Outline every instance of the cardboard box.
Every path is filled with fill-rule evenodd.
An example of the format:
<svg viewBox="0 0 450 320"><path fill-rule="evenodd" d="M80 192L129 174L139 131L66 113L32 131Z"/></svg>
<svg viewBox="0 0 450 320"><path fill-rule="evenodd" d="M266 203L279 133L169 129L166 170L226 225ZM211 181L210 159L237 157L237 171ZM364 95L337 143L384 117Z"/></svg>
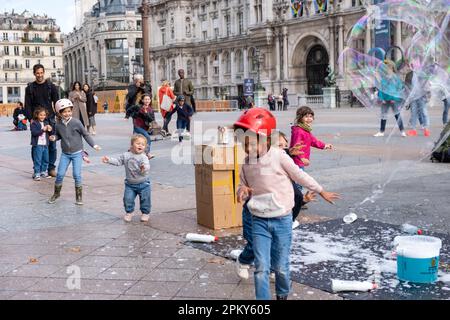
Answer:
<svg viewBox="0 0 450 320"><path fill-rule="evenodd" d="M237 184L234 170L212 170L211 167L196 164L195 169L196 197L197 211L197 223L212 229L217 229L237 227L242 226L242 204L237 203L236 198L236 190Z"/></svg>
<svg viewBox="0 0 450 320"><path fill-rule="evenodd" d="M243 163L245 157L245 153L243 148L240 144L235 147L234 145L196 145L195 148L195 162L194 162L196 166L201 165L207 167L212 170L235 170L235 156L236 156L238 164L239 165Z"/></svg>

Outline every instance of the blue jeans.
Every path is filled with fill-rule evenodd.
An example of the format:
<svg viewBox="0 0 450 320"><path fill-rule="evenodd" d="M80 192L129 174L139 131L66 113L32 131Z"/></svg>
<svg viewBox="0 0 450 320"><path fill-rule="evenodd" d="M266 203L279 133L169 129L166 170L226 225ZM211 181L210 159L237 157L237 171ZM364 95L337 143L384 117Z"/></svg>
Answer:
<svg viewBox="0 0 450 320"><path fill-rule="evenodd" d="M292 214L287 214L289 215L277 218L260 218L252 215L253 250L255 255L255 269L254 278L256 299L261 300L270 300L271 298L269 277L270 269L274 271L276 276L275 287L277 296L286 297L290 291L290 263L289 259L292 237Z"/></svg>
<svg viewBox="0 0 450 320"><path fill-rule="evenodd" d="M151 187L150 180L144 182L136 184L131 184L125 181L125 187L124 196L123 200L126 213L131 213L134 211L135 203L135 199L139 194L140 202L140 209L143 214L149 214L151 207Z"/></svg>
<svg viewBox="0 0 450 320"><path fill-rule="evenodd" d="M49 160L49 151L47 146L45 145L35 145L37 146L32 146L32 155L33 163L34 175L36 176L40 176L40 174L46 172L48 168Z"/></svg>
<svg viewBox="0 0 450 320"><path fill-rule="evenodd" d="M188 124L188 120L178 118L176 123L177 131L179 135L179 141L181 142L183 139L182 132L187 128Z"/></svg>
<svg viewBox="0 0 450 320"><path fill-rule="evenodd" d="M446 125L448 121L448 114L450 106L450 102L449 99L443 99L444 107L442 119L444 125Z"/></svg>
<svg viewBox="0 0 450 320"><path fill-rule="evenodd" d="M133 129L133 133L136 134L140 134L144 136L147 140L147 144L145 152L147 153L150 151L151 143L151 139L150 135L145 129L138 127L134 126Z"/></svg>
<svg viewBox="0 0 450 320"><path fill-rule="evenodd" d="M71 162L72 162L73 176L75 183L76 187L82 186L81 168L82 166L82 151L71 154L67 154L62 152L59 163L56 178L55 185L61 185L63 181L65 175Z"/></svg>
<svg viewBox="0 0 450 320"><path fill-rule="evenodd" d="M430 124L425 96L411 102L410 107L411 105L410 111L411 109L410 125L412 129L416 129L417 122L419 119L419 123L425 128L428 128Z"/></svg>
<svg viewBox="0 0 450 320"><path fill-rule="evenodd" d="M240 263L249 265L253 264L254 260L253 244L252 231L252 216L247 206L246 202L243 207L242 215L243 223L243 236L247 243L242 252L238 258Z"/></svg>

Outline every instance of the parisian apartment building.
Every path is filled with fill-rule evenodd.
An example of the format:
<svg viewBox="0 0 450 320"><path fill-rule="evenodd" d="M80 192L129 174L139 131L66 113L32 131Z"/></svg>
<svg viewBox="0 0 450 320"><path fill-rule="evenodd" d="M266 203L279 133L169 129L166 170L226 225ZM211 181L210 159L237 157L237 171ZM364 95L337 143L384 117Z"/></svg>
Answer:
<svg viewBox="0 0 450 320"><path fill-rule="evenodd" d="M40 63L44 65L46 73L46 77L63 89L64 72L63 59L63 44L61 38L61 32L54 19L50 17L37 15L27 11L21 13L11 12L5 12L0 15L0 103L12 103L24 100L25 90L28 83L34 81L33 70L33 65Z"/></svg>

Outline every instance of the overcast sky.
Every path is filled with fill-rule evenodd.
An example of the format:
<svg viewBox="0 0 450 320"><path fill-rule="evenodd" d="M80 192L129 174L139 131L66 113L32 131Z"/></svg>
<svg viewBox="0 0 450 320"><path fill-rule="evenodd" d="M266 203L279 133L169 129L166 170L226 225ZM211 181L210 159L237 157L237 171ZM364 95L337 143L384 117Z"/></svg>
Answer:
<svg viewBox="0 0 450 320"><path fill-rule="evenodd" d="M5 10L10 13L13 8L15 12L22 13L25 9L33 13L41 15L46 14L48 16L56 19L56 24L61 27L61 31L65 33L69 33L75 25L75 21L74 0L0 0L1 3L0 8L2 15Z"/></svg>

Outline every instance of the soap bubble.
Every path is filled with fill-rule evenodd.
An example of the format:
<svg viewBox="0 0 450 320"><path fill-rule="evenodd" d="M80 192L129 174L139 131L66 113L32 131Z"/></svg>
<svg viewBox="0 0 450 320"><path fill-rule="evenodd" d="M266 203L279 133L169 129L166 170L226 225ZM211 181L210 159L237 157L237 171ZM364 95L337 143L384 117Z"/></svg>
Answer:
<svg viewBox="0 0 450 320"><path fill-rule="evenodd" d="M450 91L450 41L449 36L450 0L389 0L376 4L368 0L364 2L368 14L360 18L351 29L345 48L339 57L339 63L345 71L343 75L346 85L366 109L374 113L374 124L380 125L380 111L388 105L401 115L405 131L411 128L409 124L410 113L409 108L412 102L422 97L427 97L428 111L432 106L441 112L443 106L442 97ZM380 156L383 160L381 172L377 173L383 181L380 188L376 188L368 195L362 196L361 202L355 204L358 210L362 210L361 205L370 205L383 196L382 190L394 179L395 175L413 169L418 161L429 160L431 154L434 150L436 140L445 141L447 136L439 137L442 121L435 130L432 137L411 137L393 142L392 138L400 139L399 128L390 109L387 116L386 138L381 139ZM376 31L383 32L382 26L390 26L389 46L385 47L374 40ZM405 81L410 71L414 71L414 80ZM370 39L370 46L365 42ZM400 35L402 41L397 41ZM401 30L396 29L401 25Z"/></svg>

